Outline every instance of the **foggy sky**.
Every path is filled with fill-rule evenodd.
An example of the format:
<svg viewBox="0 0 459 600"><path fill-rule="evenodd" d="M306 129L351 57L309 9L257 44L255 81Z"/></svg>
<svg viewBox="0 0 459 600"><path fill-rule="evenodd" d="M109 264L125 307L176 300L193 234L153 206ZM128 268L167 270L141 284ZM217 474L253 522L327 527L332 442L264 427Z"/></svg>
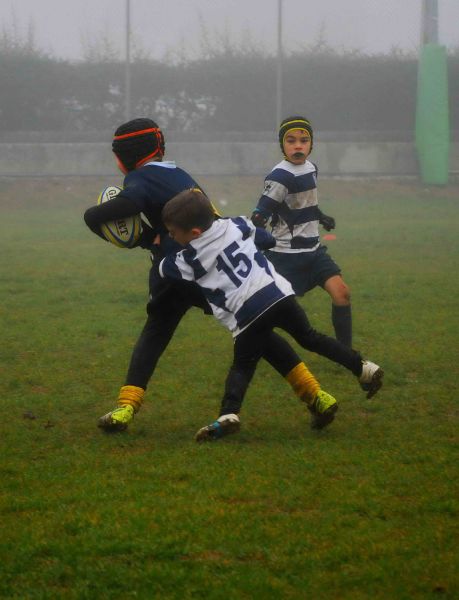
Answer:
<svg viewBox="0 0 459 600"><path fill-rule="evenodd" d="M315 0L283 0L283 38L285 51L298 50L317 41L321 31L327 43L339 49L358 49L371 53L387 53L394 47L416 52L419 46L420 32L421 0ZM277 0L131 0L131 24L132 38L151 58L162 59L166 53L182 44L193 56L200 52L199 39L203 31L203 24L211 33L211 40L216 41L215 33L229 32L230 40L237 45L249 33L252 41L266 50L274 53L277 45ZM36 46L58 58L77 60L83 58L83 50L90 43L103 38L108 39L119 52L120 57L124 56L125 40L125 0L1 0L0 5L0 20L3 31L18 31L21 39L26 35L30 26L33 30ZM459 0L439 0L439 30L440 42L448 47L459 47Z"/></svg>

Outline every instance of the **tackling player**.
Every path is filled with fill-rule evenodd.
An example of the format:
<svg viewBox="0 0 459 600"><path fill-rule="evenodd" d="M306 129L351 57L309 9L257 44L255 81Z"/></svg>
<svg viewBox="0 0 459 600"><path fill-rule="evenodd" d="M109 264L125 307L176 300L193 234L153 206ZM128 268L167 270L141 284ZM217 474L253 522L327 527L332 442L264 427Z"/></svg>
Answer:
<svg viewBox="0 0 459 600"><path fill-rule="evenodd" d="M239 430L239 414L244 396L265 347L271 343L274 328L279 328L287 332L304 348L317 353L345 367L370 388L367 397L374 395L382 385L383 371L377 364L362 360L360 354L331 337L321 334L312 328L305 313L296 300L291 284L276 271L260 250L270 246L275 240L266 230L257 228L245 217L215 219L211 203L201 190L189 190L183 192L166 204L162 212L162 219L172 238L185 248L181 251L168 256L161 261L159 269L161 277L180 282L196 282L202 290L215 316L233 333L234 341L233 362L227 378L219 416L215 422L199 430L196 436L197 441L209 441ZM313 411L323 403L320 411L324 425L332 421L337 408L335 399L326 394L318 404L308 403Z"/></svg>

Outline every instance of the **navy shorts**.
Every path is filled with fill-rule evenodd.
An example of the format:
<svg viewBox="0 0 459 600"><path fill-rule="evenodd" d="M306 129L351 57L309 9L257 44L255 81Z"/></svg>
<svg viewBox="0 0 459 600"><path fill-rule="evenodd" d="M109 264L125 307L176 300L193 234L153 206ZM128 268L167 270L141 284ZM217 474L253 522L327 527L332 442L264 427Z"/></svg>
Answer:
<svg viewBox="0 0 459 600"><path fill-rule="evenodd" d="M341 274L341 270L328 254L326 246L320 246L316 251L310 252L288 253L274 252L270 250L265 251L266 258L274 265L277 272L286 278L291 284L297 296L302 296L307 292L318 286L323 287L325 283L330 277Z"/></svg>

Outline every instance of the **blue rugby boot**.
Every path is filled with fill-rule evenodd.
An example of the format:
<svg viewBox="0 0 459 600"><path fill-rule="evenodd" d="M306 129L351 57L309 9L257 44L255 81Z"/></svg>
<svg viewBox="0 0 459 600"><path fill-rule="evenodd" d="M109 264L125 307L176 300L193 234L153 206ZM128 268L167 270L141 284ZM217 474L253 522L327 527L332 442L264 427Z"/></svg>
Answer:
<svg viewBox="0 0 459 600"><path fill-rule="evenodd" d="M239 432L240 428L240 421L238 415L234 414L227 414L221 416L214 422L202 428L196 433L195 438L197 442L213 441L230 434Z"/></svg>

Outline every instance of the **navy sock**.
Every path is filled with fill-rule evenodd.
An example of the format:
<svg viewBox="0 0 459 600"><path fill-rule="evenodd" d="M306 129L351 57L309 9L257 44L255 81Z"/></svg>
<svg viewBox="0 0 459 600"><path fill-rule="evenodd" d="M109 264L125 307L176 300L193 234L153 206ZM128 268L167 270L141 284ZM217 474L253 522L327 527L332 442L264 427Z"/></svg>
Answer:
<svg viewBox="0 0 459 600"><path fill-rule="evenodd" d="M332 321L335 332L336 339L345 345L351 348L352 346L352 319L351 306L349 305L339 306L332 304Z"/></svg>

